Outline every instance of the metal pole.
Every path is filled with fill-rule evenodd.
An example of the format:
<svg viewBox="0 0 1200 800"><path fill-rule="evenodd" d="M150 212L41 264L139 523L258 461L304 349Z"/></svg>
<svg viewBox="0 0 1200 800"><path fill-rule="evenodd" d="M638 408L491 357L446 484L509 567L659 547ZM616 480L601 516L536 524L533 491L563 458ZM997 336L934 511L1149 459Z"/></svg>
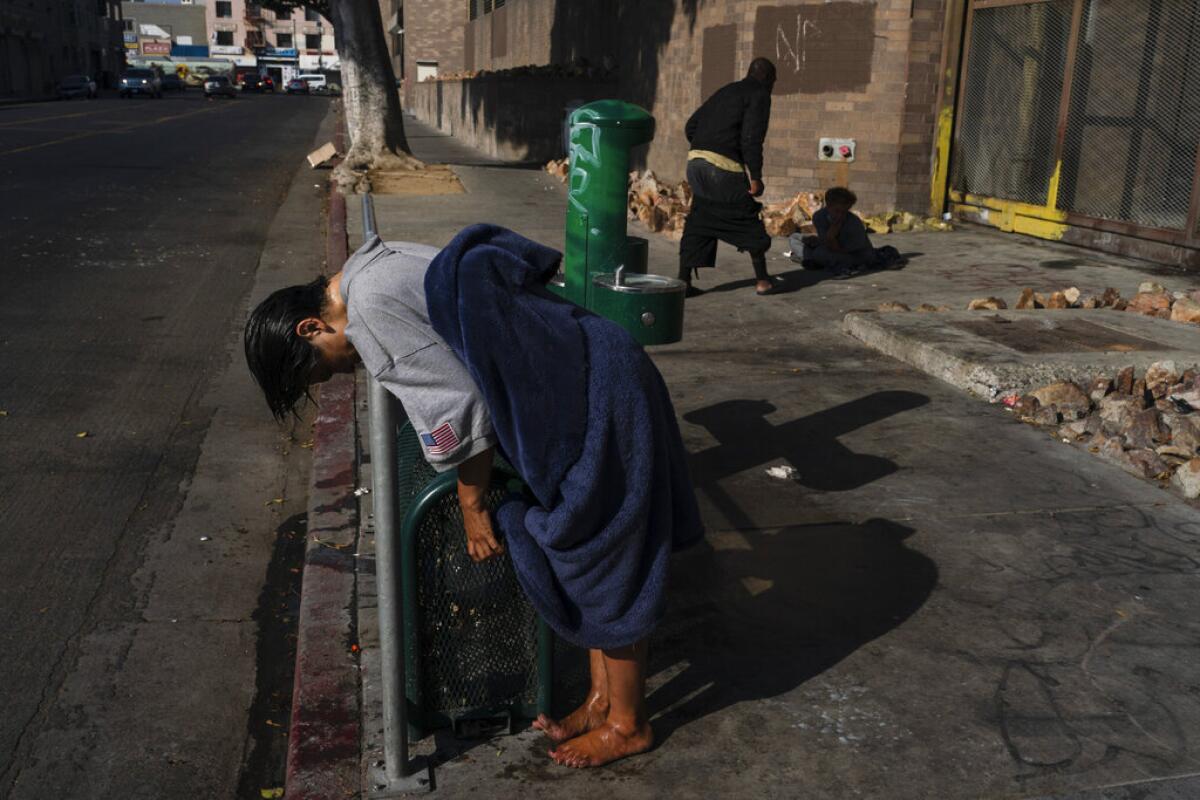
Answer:
<svg viewBox="0 0 1200 800"><path fill-rule="evenodd" d="M385 767L389 780L407 777L411 771L408 749L406 679L400 626L403 610L403 600L398 581L399 529L398 519L396 434L397 428L396 401L378 381L370 377L368 397L376 554L377 601L381 656L381 671L383 702ZM376 235L376 224L371 194L364 194L362 204L364 239Z"/></svg>

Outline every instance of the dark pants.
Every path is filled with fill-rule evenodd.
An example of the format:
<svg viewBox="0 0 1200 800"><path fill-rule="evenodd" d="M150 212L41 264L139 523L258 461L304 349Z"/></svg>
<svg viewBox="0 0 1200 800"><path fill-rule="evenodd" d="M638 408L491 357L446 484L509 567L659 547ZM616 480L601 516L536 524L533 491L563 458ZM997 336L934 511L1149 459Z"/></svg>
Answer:
<svg viewBox="0 0 1200 800"><path fill-rule="evenodd" d="M757 280L767 280L765 256L771 243L759 214L761 206L749 193L749 181L744 173L736 173L721 169L701 159L692 159L687 164L687 178L694 196L692 209L686 220L680 246L679 278L690 282L691 273L699 268L715 266L717 243L722 241L750 254Z"/></svg>

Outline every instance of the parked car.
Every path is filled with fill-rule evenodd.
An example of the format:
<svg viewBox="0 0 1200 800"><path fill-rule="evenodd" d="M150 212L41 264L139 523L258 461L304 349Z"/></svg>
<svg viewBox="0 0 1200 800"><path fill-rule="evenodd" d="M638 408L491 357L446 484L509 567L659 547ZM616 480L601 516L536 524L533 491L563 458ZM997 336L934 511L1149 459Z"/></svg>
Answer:
<svg viewBox="0 0 1200 800"><path fill-rule="evenodd" d="M59 99L69 99L75 97L83 97L87 99L95 99L98 93L96 83L87 75L71 75L62 79L57 88L57 95Z"/></svg>
<svg viewBox="0 0 1200 800"><path fill-rule="evenodd" d="M175 91L182 92L186 90L187 86L186 82L174 72L164 73L161 79L161 87L163 91Z"/></svg>
<svg viewBox="0 0 1200 800"><path fill-rule="evenodd" d="M326 87L327 80L326 76L318 73L308 73L297 75L298 79L304 81L310 90L319 93L323 92Z"/></svg>
<svg viewBox="0 0 1200 800"><path fill-rule="evenodd" d="M205 81L203 85L204 96L210 100L218 96L223 96L232 99L236 97L237 93L235 88L229 78L223 75L211 75Z"/></svg>
<svg viewBox="0 0 1200 800"><path fill-rule="evenodd" d="M162 87L160 75L152 69L137 68L127 70L121 77L119 84L119 93L122 98L130 97L137 94L144 94L157 98L162 98Z"/></svg>
<svg viewBox="0 0 1200 800"><path fill-rule="evenodd" d="M289 81L285 88L287 94L309 94L309 85L302 79L297 78Z"/></svg>

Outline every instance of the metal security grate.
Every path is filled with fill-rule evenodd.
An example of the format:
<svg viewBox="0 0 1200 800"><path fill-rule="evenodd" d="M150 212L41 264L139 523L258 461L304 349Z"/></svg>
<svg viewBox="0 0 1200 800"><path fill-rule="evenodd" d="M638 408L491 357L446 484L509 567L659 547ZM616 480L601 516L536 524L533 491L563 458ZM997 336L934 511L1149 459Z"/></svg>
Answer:
<svg viewBox="0 0 1200 800"><path fill-rule="evenodd" d="M533 706L537 698L537 621L516 580L510 560L506 556L477 564L471 561L466 551L461 517L456 498L450 496L426 517L418 530L417 567L422 693L427 710L453 717L479 708ZM504 493L493 492L490 498L494 503Z"/></svg>
<svg viewBox="0 0 1200 800"><path fill-rule="evenodd" d="M463 719L532 715L539 700L540 681L551 679L538 673L538 619L518 583L508 554L477 565L468 555L460 508L454 491L443 494L426 512L415 529L412 564L404 570L405 579L415 578L415 586L404 588L414 607L406 609L405 642L409 699L417 701L411 718L418 737L427 729L451 725ZM427 463L410 422L402 423L397 440L399 516L403 517L438 475ZM554 638L552 695L557 706L579 697L586 686L586 667L580 672L582 652ZM497 486L487 496L492 508L507 492L506 487ZM515 475L510 466L500 462L500 472Z"/></svg>
<svg viewBox="0 0 1200 800"><path fill-rule="evenodd" d="M1049 184L1055 168L1055 141L1071 22L1072 2L1065 0L976 9L972 18L965 83L960 111L960 123L954 156L953 188L961 192L1043 205L1047 202Z"/></svg>
<svg viewBox="0 0 1200 800"><path fill-rule="evenodd" d="M1065 141L1058 207L1081 214L1153 227L1181 230L1186 226L1200 134L1200 6L1193 0L1092 0L1085 4L1071 90L1072 100Z"/></svg>

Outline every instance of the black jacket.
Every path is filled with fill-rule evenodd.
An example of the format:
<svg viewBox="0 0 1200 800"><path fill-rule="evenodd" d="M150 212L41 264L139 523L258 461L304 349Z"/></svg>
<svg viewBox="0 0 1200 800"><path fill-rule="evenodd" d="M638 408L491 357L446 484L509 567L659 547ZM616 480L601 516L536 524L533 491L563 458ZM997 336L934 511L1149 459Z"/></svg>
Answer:
<svg viewBox="0 0 1200 800"><path fill-rule="evenodd" d="M753 78L748 77L722 87L702 104L686 123L685 132L692 149L709 150L738 161L747 167L753 180L762 180L763 144L768 128L771 103L771 91L769 87Z"/></svg>

